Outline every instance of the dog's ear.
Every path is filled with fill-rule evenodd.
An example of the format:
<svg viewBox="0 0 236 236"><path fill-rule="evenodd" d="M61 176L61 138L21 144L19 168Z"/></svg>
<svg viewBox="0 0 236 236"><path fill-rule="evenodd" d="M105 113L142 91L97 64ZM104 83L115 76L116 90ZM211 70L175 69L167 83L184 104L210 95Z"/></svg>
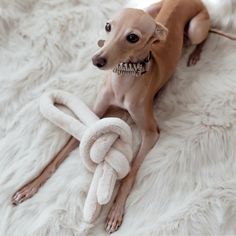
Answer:
<svg viewBox="0 0 236 236"><path fill-rule="evenodd" d="M156 27L154 33L154 42L157 41L165 41L167 37L168 33L168 29L163 25L160 23L156 22Z"/></svg>
<svg viewBox="0 0 236 236"><path fill-rule="evenodd" d="M105 40L99 40L97 43L99 47L103 47L103 46L105 42Z"/></svg>

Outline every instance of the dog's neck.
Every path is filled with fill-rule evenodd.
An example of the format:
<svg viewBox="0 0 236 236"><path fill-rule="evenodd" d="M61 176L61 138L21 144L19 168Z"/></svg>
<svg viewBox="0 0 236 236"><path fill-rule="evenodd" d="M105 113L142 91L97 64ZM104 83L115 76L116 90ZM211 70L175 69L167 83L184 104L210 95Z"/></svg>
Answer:
<svg viewBox="0 0 236 236"><path fill-rule="evenodd" d="M133 61L135 60L131 60L124 62L118 64L113 70L113 72L123 76L125 75L129 75L137 77L141 76L147 72L148 72L150 68L150 64L152 57L151 52L149 51L147 56L143 59L139 60L136 59L134 63Z"/></svg>

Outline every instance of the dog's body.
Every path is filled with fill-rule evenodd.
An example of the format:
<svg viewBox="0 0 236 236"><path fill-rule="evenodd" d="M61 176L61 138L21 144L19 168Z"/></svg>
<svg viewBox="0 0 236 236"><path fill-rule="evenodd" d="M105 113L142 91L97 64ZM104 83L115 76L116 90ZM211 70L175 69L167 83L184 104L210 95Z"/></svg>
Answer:
<svg viewBox="0 0 236 236"><path fill-rule="evenodd" d="M140 148L137 155L132 164L131 170L128 176L122 181L114 204L108 216L107 227L107 232L113 232L117 230L122 221L124 207L126 200L133 185L137 172L145 157L157 141L159 136L158 127L153 112L153 101L154 97L161 87L166 84L174 72L181 56L186 26L188 26L187 34L189 39L192 44L202 44L207 37L210 29L210 21L208 13L202 2L199 0L165 0L149 7L146 12L136 9L125 9L114 18L106 27L108 34L108 40L102 43L103 47L99 50L93 58L93 63L98 67L105 70L112 69L119 63L130 61L132 63L145 61L151 51L151 60L147 62L147 72L137 77L126 73L120 74L109 72L107 78L105 86L101 93L99 94L94 107L94 112L100 117L104 116L110 106L116 106L127 110L141 131L142 140ZM60 151L50 164L43 170L39 177L30 182L13 196L13 203L17 204L32 196L37 190L55 170L66 157L79 143L72 137L64 148ZM136 42L127 42L128 39L132 41L139 40Z"/></svg>
<svg viewBox="0 0 236 236"><path fill-rule="evenodd" d="M153 42L148 49L144 50L141 57L139 52L136 56L132 55L136 60L144 58L150 49L152 56L149 71L139 78L132 76L112 74L107 78L106 85L95 106L95 112L101 115L106 109L103 110L108 104L118 106L127 110L141 131L142 137L142 141L140 149L133 163L130 174L123 180L115 202L108 216L107 231L110 232L116 231L122 221L123 211L126 199L132 187L137 172L145 157L157 141L159 136L157 124L153 112L153 101L154 97L161 88L170 78L174 72L181 56L183 46L185 26L189 23L188 33L188 37L192 44L201 44L207 38L210 27L210 20L207 11L201 1L195 0L191 1L187 0L165 0L164 3L155 4L148 9L149 14L154 18L156 23L165 26L169 32L162 32L161 38ZM130 21L126 16L133 16L132 28L142 24L143 16L144 12L127 8L120 17L123 22ZM113 41L116 42L121 40L115 37L108 41L95 56L95 60L97 57L107 57L106 50L109 50L109 42ZM122 57L118 51L118 58ZM109 61L109 52L107 60ZM96 59L93 63L96 65ZM167 30L164 27L163 31Z"/></svg>

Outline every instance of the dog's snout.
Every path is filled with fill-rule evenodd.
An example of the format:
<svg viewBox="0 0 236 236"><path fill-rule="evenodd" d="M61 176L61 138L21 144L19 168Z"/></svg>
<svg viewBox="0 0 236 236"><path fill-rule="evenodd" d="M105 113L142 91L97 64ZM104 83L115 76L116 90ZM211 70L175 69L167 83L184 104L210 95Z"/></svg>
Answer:
<svg viewBox="0 0 236 236"><path fill-rule="evenodd" d="M101 68L105 66L107 62L106 58L105 58L98 56L94 56L92 59L93 64L99 68Z"/></svg>

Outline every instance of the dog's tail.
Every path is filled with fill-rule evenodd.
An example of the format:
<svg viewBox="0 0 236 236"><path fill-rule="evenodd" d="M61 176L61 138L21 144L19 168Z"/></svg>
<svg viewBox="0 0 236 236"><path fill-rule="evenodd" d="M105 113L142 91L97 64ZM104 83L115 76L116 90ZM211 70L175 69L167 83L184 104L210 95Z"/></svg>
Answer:
<svg viewBox="0 0 236 236"><path fill-rule="evenodd" d="M211 28L210 31L212 33L214 33L225 37L232 40L236 40L236 35L230 34L231 33L226 33L220 30L213 28Z"/></svg>

